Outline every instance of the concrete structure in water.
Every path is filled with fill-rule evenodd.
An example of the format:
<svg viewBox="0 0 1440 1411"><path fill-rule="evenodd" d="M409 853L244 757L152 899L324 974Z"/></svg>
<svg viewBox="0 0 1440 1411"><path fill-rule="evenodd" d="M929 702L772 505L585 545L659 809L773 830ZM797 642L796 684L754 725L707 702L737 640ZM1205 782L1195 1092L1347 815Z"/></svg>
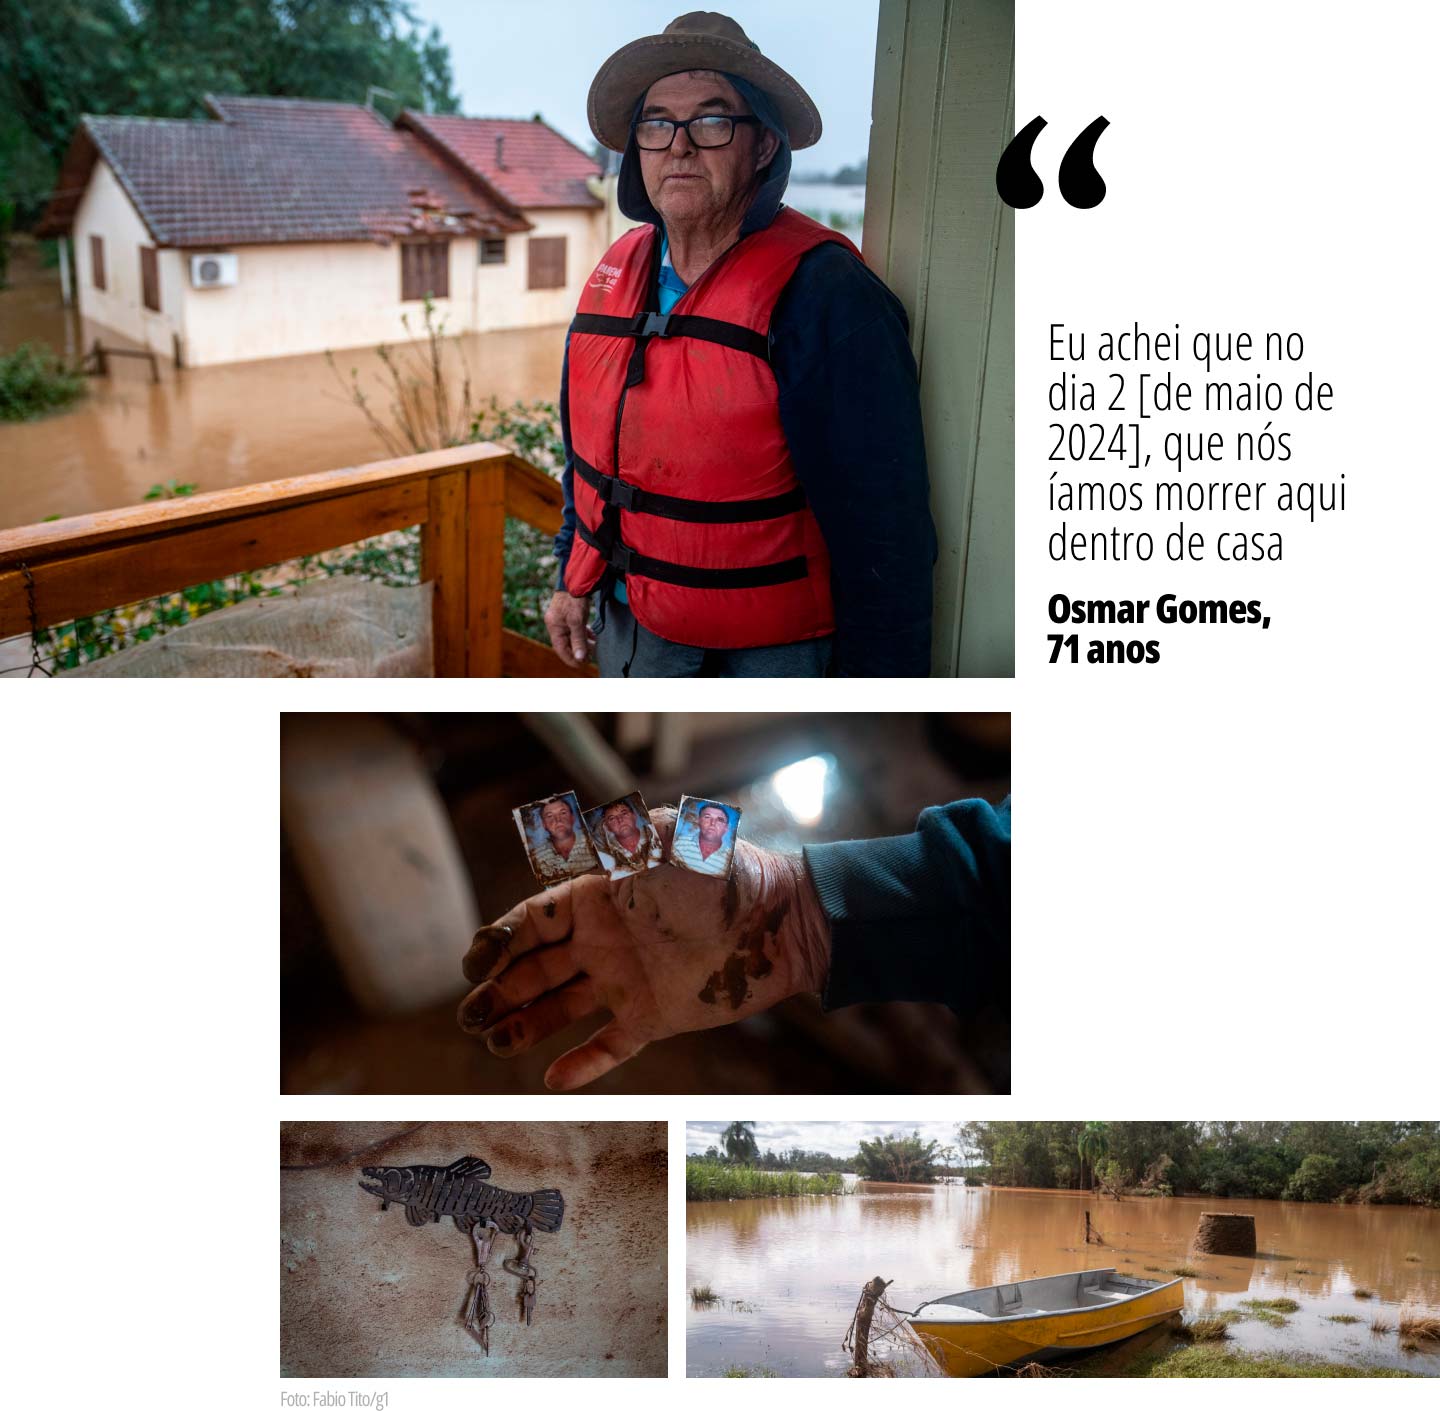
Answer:
<svg viewBox="0 0 1440 1411"><path fill-rule="evenodd" d="M288 99L206 97L204 121L86 116L75 135L38 233L72 243L80 314L129 342L197 366L401 341L423 332L423 300L430 296L448 334L564 324L573 312L583 283L612 235L599 164L540 120L478 119L402 112L393 124L363 105Z"/></svg>
<svg viewBox="0 0 1440 1411"><path fill-rule="evenodd" d="M1224 1212L1202 1212L1192 1243L1192 1252L1199 1254L1221 1254L1248 1257L1255 1256L1257 1248L1255 1217L1251 1214Z"/></svg>

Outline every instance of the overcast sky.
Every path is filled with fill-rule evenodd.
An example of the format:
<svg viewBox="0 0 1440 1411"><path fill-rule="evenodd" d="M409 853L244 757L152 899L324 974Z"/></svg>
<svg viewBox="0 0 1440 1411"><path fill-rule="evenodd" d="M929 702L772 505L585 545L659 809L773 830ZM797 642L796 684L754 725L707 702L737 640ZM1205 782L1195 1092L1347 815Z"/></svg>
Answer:
<svg viewBox="0 0 1440 1411"><path fill-rule="evenodd" d="M585 97L596 70L610 54L635 38L658 33L686 8L673 0L414 0L415 13L424 24L438 24L450 48L462 112L472 116L530 117L538 110L549 123L588 151L594 141L586 117ZM795 171L830 171L865 158L868 147L878 0L784 0L784 4L731 0L720 9L739 22L751 39L805 88L821 112L825 134L817 145L795 155Z"/></svg>
<svg viewBox="0 0 1440 1411"><path fill-rule="evenodd" d="M857 1151L859 1141L893 1133L908 1134L917 1129L925 1140L936 1140L942 1145L955 1145L958 1120L939 1122L846 1122L804 1123L757 1122L754 1129L759 1148L780 1151L796 1147L809 1151L821 1151L834 1156L852 1155ZM730 1123L722 1121L706 1122L687 1122L686 1135L686 1154L701 1154L712 1145L719 1147L719 1136Z"/></svg>

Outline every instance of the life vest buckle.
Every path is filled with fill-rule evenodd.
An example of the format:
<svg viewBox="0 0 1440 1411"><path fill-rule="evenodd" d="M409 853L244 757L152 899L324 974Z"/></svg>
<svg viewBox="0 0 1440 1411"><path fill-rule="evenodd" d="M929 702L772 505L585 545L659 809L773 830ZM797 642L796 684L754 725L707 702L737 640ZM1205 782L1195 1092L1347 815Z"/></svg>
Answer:
<svg viewBox="0 0 1440 1411"><path fill-rule="evenodd" d="M638 316L636 320L636 336L645 339L653 336L664 337L671 336L669 332L670 315L652 311Z"/></svg>
<svg viewBox="0 0 1440 1411"><path fill-rule="evenodd" d="M606 486L608 493L605 497L608 503L613 507L624 510L633 510L635 502L636 487L625 481L612 477L608 481Z"/></svg>

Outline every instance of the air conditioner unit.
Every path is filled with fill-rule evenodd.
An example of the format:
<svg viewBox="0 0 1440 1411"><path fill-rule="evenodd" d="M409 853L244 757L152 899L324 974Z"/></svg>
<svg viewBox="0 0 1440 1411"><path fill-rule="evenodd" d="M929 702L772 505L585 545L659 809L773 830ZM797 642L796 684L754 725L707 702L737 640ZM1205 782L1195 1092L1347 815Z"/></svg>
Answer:
<svg viewBox="0 0 1440 1411"><path fill-rule="evenodd" d="M216 253L212 254L195 254L190 257L190 274L193 287L200 289L235 285L238 281L238 256L232 253Z"/></svg>

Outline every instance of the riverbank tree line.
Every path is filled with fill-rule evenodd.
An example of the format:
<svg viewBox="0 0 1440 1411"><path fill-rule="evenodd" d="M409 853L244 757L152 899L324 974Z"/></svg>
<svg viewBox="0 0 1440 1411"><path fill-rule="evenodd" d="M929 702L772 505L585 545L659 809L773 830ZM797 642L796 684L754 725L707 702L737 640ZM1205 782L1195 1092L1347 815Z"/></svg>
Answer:
<svg viewBox="0 0 1440 1411"><path fill-rule="evenodd" d="M888 1134L869 1141L861 1140L856 1152L839 1156L798 1146L779 1150L768 1148L761 1150L754 1135L755 1122L732 1122L703 1156L688 1158L723 1167L746 1168L767 1172L834 1173L852 1173L865 1180L930 1184L948 1173L955 1148L922 1139L918 1132Z"/></svg>
<svg viewBox="0 0 1440 1411"><path fill-rule="evenodd" d="M968 1122L956 1130L962 1170L969 1182L1054 1189L1098 1189L1114 1194L1185 1194L1324 1202L1398 1203L1440 1206L1440 1122L993 1122Z"/></svg>

